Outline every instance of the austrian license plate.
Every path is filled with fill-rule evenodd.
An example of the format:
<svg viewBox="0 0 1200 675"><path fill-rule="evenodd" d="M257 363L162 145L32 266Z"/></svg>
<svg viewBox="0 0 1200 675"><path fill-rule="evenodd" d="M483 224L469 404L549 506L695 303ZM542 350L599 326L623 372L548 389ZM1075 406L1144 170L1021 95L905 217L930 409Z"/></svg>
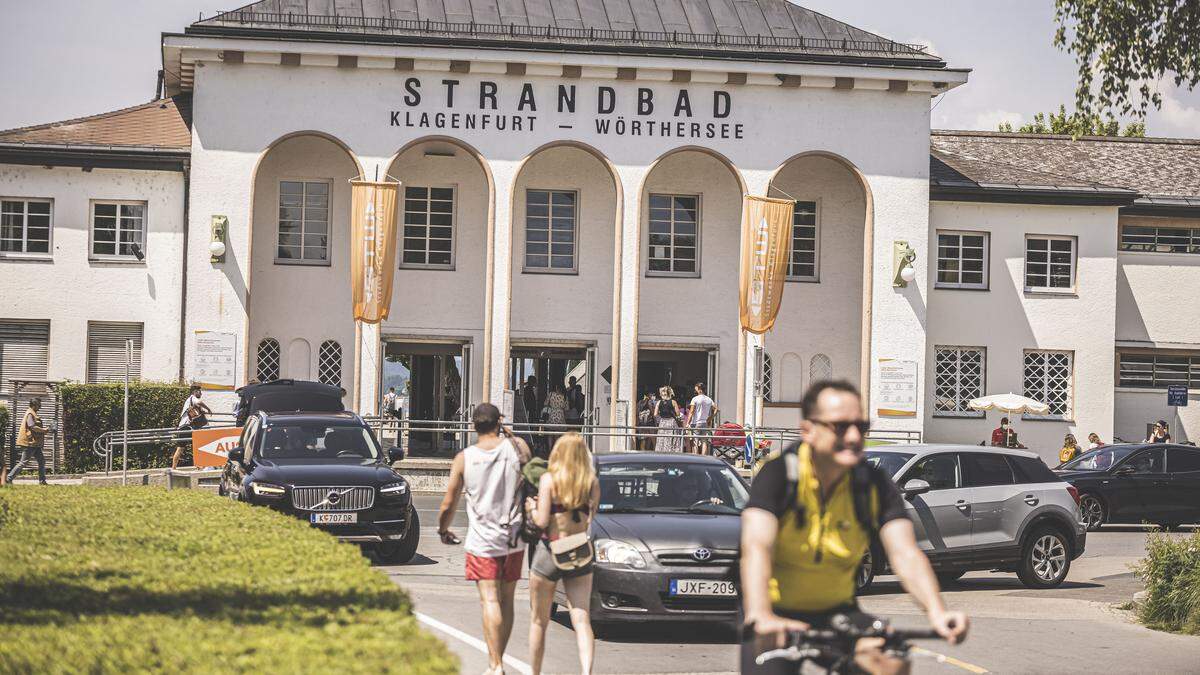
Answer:
<svg viewBox="0 0 1200 675"><path fill-rule="evenodd" d="M352 524L357 522L357 514L352 512L350 513L315 513L310 515L311 523L316 524Z"/></svg>
<svg viewBox="0 0 1200 675"><path fill-rule="evenodd" d="M669 596L712 596L721 597L734 596L738 593L735 583L731 581L688 579L674 579L670 580Z"/></svg>

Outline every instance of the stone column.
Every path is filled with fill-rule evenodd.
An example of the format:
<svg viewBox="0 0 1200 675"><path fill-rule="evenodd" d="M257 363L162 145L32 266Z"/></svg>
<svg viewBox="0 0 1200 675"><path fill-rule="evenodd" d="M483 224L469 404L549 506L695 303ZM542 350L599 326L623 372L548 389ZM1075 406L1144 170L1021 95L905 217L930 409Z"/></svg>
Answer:
<svg viewBox="0 0 1200 675"><path fill-rule="evenodd" d="M645 166L618 166L617 170L618 186L618 198L623 202L617 207L619 229L615 238L616 256L614 287L613 366L613 387L610 423L616 425L633 425L636 420L635 408L637 397L636 387L638 348L638 322L642 251L640 232L642 190L647 170Z"/></svg>
<svg viewBox="0 0 1200 675"><path fill-rule="evenodd" d="M488 225L487 278L487 291L485 325L485 342L480 355L483 359L484 398L498 406L502 405L503 393L508 383L509 341L511 326L511 287L513 236L513 191L521 162L508 160L486 160L493 179L492 206Z"/></svg>

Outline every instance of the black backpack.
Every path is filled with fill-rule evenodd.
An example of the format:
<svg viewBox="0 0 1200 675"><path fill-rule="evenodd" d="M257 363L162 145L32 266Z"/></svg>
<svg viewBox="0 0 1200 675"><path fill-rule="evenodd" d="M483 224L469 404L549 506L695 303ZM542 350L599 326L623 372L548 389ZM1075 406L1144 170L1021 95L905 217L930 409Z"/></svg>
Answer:
<svg viewBox="0 0 1200 675"><path fill-rule="evenodd" d="M873 512L871 505L871 496L879 494L879 480L890 480L887 476L865 462L860 462L851 471L851 489L856 520L869 534L871 547L876 547L878 543L879 525L879 514ZM800 472L799 443L793 443L784 449L781 458L785 463L786 477L786 509L793 513L798 527L803 525L805 515L803 507L797 503L799 476Z"/></svg>

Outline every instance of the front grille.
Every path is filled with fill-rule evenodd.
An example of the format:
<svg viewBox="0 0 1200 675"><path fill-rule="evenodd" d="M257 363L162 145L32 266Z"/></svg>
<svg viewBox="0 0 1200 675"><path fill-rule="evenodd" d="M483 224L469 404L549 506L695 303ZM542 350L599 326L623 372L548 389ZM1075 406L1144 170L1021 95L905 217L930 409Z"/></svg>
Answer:
<svg viewBox="0 0 1200 675"><path fill-rule="evenodd" d="M373 506L374 498L374 491L373 487L357 486L319 486L309 487L292 487L292 501L294 508L313 511L354 511L368 509Z"/></svg>
<svg viewBox="0 0 1200 675"><path fill-rule="evenodd" d="M699 560L690 552L664 552L655 554L660 565L670 567L676 566L699 567L728 567L734 565L738 559L737 552L713 551L706 560Z"/></svg>
<svg viewBox="0 0 1200 675"><path fill-rule="evenodd" d="M673 611L733 612L738 610L738 599L734 597L703 597L671 596L664 593L659 595L664 608Z"/></svg>

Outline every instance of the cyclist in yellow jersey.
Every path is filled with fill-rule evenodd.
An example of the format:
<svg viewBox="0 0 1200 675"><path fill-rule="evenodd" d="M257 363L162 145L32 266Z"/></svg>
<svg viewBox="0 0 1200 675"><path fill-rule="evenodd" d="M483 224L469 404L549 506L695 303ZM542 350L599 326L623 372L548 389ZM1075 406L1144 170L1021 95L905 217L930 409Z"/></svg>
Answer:
<svg viewBox="0 0 1200 675"><path fill-rule="evenodd" d="M742 519L741 552L741 586L746 637L741 660L743 673L797 673L797 663L778 660L759 666L753 660L759 653L782 645L788 631L825 628L833 615L844 614L864 629L875 619L858 609L855 597L857 569L874 536L878 539L903 587L925 609L931 627L953 644L967 637L968 621L964 613L947 610L941 598L935 573L919 548L899 490L884 472L861 464L868 422L864 419L861 396L851 384L837 380L814 383L803 397L801 430L806 443L773 453L758 469ZM869 673L907 673L907 662L883 653L880 639L859 641L855 663Z"/></svg>

